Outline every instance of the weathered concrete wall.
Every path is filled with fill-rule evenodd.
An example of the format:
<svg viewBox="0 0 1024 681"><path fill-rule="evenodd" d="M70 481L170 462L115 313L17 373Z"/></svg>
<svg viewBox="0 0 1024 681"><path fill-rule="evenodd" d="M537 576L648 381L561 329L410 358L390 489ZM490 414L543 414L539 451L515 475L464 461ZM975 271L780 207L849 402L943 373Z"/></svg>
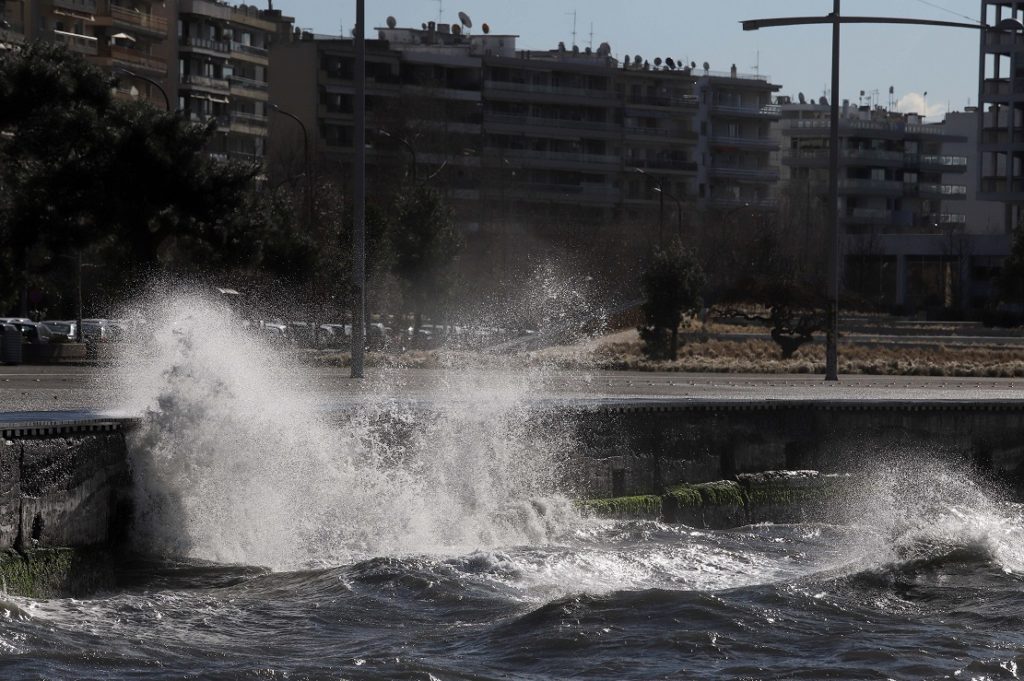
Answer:
<svg viewBox="0 0 1024 681"><path fill-rule="evenodd" d="M613 497L661 493L674 484L733 479L739 474L773 470L813 469L828 473L852 471L873 458L916 452L955 455L1010 478L1024 478L1024 403L960 402L903 403L891 402L837 403L806 401L726 404L685 403L580 409L575 420L578 446L573 469L579 492L584 496Z"/></svg>
<svg viewBox="0 0 1024 681"><path fill-rule="evenodd" d="M112 582L111 551L124 540L130 520L130 480L124 436L119 432L0 440L0 578L13 593L37 596L84 593Z"/></svg>

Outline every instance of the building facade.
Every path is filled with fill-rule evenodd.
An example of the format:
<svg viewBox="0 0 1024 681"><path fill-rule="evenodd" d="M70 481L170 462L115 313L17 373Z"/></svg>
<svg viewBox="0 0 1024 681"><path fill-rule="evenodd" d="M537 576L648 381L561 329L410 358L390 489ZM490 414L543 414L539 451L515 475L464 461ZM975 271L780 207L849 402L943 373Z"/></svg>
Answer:
<svg viewBox="0 0 1024 681"><path fill-rule="evenodd" d="M216 121L217 131L209 151L218 156L262 160L265 147L269 90L269 46L276 40L290 40L292 19L274 10L263 10L247 5L234 6L214 0L19 0L3 2L5 26L0 41L7 43L40 40L62 44L110 74L118 97L147 101L157 107L179 112L197 121Z"/></svg>
<svg viewBox="0 0 1024 681"><path fill-rule="evenodd" d="M768 131L779 112L770 100L778 88L765 77L697 70L669 59L613 58L606 44L595 50L563 47L544 51L519 50L514 35L483 33L468 35L460 26L429 23L418 29L393 26L378 29L378 39L367 41L367 128L369 176L394 180L394 170L409 162L419 178L430 176L454 198L460 221L468 225L506 221L513 215L534 225L595 224L657 217L659 227L677 226L699 207L771 206L778 172L771 159L779 144ZM272 82L272 99L299 117L314 139L315 156L337 166L351 158L353 41L307 35L291 43L277 43L272 54L273 63L290 77ZM272 156L294 155L294 123L273 119Z"/></svg>

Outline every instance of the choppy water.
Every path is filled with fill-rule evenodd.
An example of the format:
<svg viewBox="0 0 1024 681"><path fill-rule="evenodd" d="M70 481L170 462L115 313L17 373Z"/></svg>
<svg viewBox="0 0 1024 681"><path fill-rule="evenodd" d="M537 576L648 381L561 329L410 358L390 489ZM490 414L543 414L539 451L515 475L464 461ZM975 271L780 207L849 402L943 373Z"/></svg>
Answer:
<svg viewBox="0 0 1024 681"><path fill-rule="evenodd" d="M131 441L138 510L135 546L163 559L125 566L120 589L85 600L6 598L0 605L0 679L484 679L922 678L1017 679L1024 657L1024 511L955 466L923 463L928 457L875 453L876 463L826 524L756 526L717 532L646 522L600 521L579 516L572 506L571 444L556 423L539 432L525 414L541 375L482 382L454 373L438 388L439 403L453 405L424 420L383 399L370 401L344 426L326 417L316 399L288 388L289 373L303 370L233 327L229 314L184 296L148 312L154 340L131 349L117 374L129 410L149 412L147 424Z"/></svg>

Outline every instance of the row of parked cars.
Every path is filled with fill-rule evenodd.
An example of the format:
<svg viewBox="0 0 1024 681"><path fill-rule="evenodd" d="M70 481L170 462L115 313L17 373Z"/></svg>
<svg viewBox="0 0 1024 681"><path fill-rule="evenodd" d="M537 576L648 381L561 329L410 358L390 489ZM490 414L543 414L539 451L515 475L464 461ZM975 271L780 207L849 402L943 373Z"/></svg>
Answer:
<svg viewBox="0 0 1024 681"><path fill-rule="evenodd" d="M367 325L367 345L372 348L399 351L406 349L431 349L443 346L451 348L477 348L536 333L531 330L475 326L441 325L424 324L416 331L412 326L395 328L379 321ZM352 338L352 324L326 323L318 325L302 321L275 320L261 320L250 326L276 341L306 347L334 347L347 348Z"/></svg>
<svg viewBox="0 0 1024 681"><path fill-rule="evenodd" d="M45 320L37 322L27 318L13 317L0 317L0 325L12 325L20 331L23 342L34 343L67 342L76 340L78 335L78 320ZM116 320L102 319L82 319L82 339L88 343L117 341L124 337L124 325Z"/></svg>

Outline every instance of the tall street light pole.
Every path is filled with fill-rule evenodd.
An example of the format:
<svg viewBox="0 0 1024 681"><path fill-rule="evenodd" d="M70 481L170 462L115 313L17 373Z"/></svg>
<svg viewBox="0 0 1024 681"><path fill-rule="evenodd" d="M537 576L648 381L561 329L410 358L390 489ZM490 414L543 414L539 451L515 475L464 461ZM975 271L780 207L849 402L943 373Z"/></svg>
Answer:
<svg viewBox="0 0 1024 681"><path fill-rule="evenodd" d="M641 168L637 167L633 169L644 177L652 179L655 183L657 191L659 195L659 217L658 246L663 247L664 202L664 191L662 178L651 174Z"/></svg>
<svg viewBox="0 0 1024 681"><path fill-rule="evenodd" d="M354 129L353 133L354 161L353 290L353 313L351 359L351 378L364 378L365 326L365 159L366 152L365 133L365 88L366 80L365 57L365 0L356 0L356 21L354 39Z"/></svg>
<svg viewBox="0 0 1024 681"><path fill-rule="evenodd" d="M743 30L750 31L773 27L820 24L831 24L833 28L832 49L832 84L830 118L829 192L829 221L830 239L828 271L829 275L826 344L826 381L838 381L838 305L840 248L839 243L838 169L839 161L839 77L840 55L840 24L897 24L937 26L958 28L1006 30L1020 32L1024 27L1020 22L1012 19L1000 21L995 27L980 24L894 17L842 17L840 9L840 0L833 0L833 12L825 17L794 17L741 21Z"/></svg>

